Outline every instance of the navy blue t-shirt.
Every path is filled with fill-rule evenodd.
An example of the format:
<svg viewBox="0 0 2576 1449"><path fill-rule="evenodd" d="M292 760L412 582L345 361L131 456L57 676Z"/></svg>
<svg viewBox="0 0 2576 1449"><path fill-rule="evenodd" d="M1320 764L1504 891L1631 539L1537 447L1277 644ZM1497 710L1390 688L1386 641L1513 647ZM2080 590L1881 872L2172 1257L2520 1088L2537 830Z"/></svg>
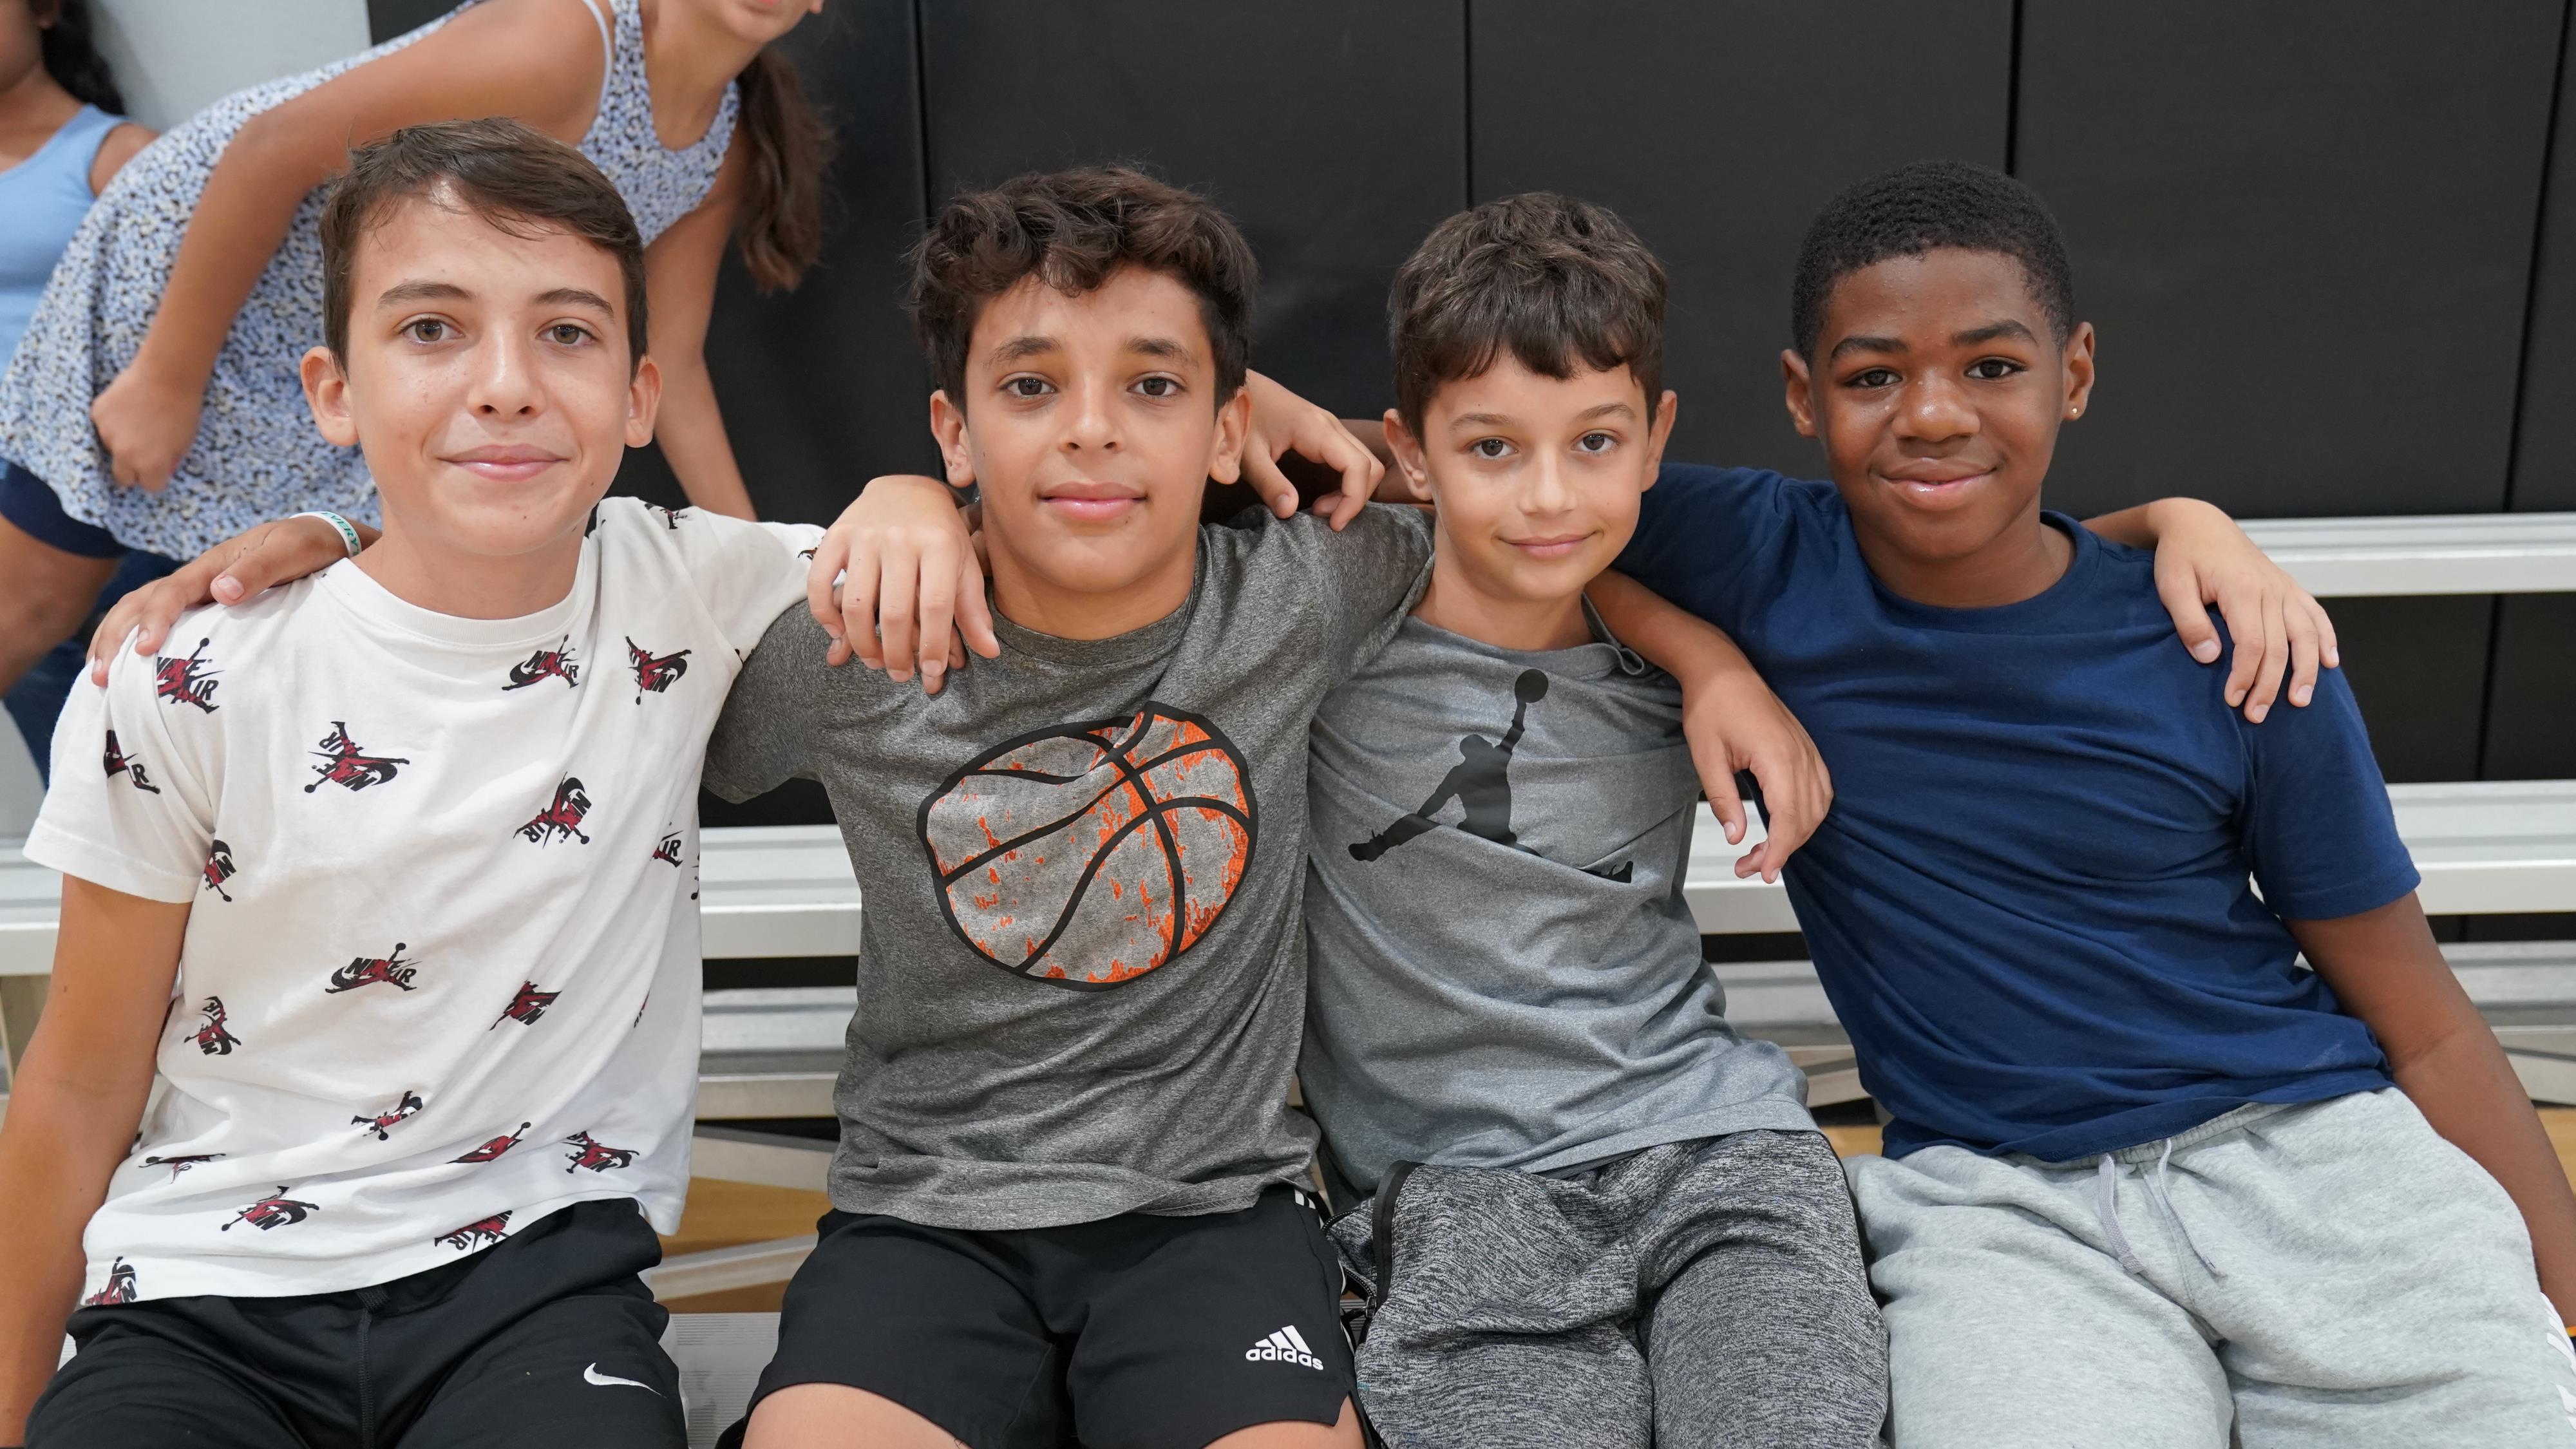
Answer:
<svg viewBox="0 0 2576 1449"><path fill-rule="evenodd" d="M1917 605L1883 588L1866 565L1834 488L1759 471L1666 465L1617 568L1730 633L1813 736L1837 791L1828 819L1786 868L1785 881L1826 992L1855 1045L1863 1084L1887 1112L1890 1156L1942 1142L2063 1162L2172 1135L2245 1103L2310 1101L2389 1085L2375 1037L2302 965L2282 919L2331 919L2381 907L2417 885L2354 701L2339 672L2322 673L2313 702L2250 724L2223 703L2224 668L2191 661L2154 589L2151 557L2048 515L2075 543L2071 567L2048 591L2013 606L1964 610Z"/></svg>

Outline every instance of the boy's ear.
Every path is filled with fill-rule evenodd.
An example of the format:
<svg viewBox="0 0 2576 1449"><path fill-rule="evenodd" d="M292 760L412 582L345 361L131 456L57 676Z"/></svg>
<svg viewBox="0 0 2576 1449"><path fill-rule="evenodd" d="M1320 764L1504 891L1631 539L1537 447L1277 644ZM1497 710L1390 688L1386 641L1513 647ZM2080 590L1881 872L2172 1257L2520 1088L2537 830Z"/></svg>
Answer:
<svg viewBox="0 0 2576 1449"><path fill-rule="evenodd" d="M2096 380L2096 333L2091 323L2085 322L2077 324L2065 347L2063 365L2067 388L2064 415L2069 420L2080 417L2086 408Z"/></svg>
<svg viewBox="0 0 2576 1449"><path fill-rule="evenodd" d="M1654 409L1649 431L1645 489L1653 488L1677 415L1677 394L1669 389L1664 391Z"/></svg>
<svg viewBox="0 0 2576 1449"><path fill-rule="evenodd" d="M1252 404L1250 387L1237 387L1233 395L1216 411L1217 426L1207 472L1208 477L1221 484L1233 484L1241 481L1243 448L1248 435Z"/></svg>
<svg viewBox="0 0 2576 1449"><path fill-rule="evenodd" d="M976 482L970 447L967 440L965 415L942 389L934 391L930 400L930 426L942 454L947 481L953 488L964 489Z"/></svg>
<svg viewBox="0 0 2576 1449"><path fill-rule="evenodd" d="M1806 358L1794 349L1784 349L1781 354L1784 382L1784 400L1798 435L1812 439L1817 437L1812 381Z"/></svg>
<svg viewBox="0 0 2576 1449"><path fill-rule="evenodd" d="M657 364L648 356L639 363L630 381L629 410L625 427L625 441L629 447L640 447L652 441L657 416L662 384Z"/></svg>
<svg viewBox="0 0 2576 1449"><path fill-rule="evenodd" d="M1425 452L1419 440L1404 423L1398 409L1389 409L1383 414L1382 425L1388 447L1410 495L1417 501L1432 502Z"/></svg>
<svg viewBox="0 0 2576 1449"><path fill-rule="evenodd" d="M342 447L354 446L359 442L357 426L348 405L348 384L339 358L326 346L316 346L307 350L300 362L300 375L308 406L318 429L329 443Z"/></svg>

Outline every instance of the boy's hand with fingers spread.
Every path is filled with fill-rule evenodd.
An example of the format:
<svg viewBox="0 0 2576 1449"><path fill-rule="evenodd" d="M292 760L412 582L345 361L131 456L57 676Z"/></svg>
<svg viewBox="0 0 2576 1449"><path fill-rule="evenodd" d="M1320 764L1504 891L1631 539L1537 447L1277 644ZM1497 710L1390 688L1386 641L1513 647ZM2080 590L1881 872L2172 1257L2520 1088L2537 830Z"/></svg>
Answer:
<svg viewBox="0 0 2576 1449"><path fill-rule="evenodd" d="M1786 861L1819 827L1833 801L1830 773L1806 731L1759 676L1745 656L1720 630L1672 605L1623 575L1610 571L1599 576L1585 592L1614 635L1681 682L1685 732L1705 793L1731 844L1743 842L1748 822L1735 778L1738 771L1751 772L1761 789L1770 827L1764 843L1736 861L1735 875L1776 882Z"/></svg>
<svg viewBox="0 0 2576 1449"><path fill-rule="evenodd" d="M828 530L810 565L807 602L815 620L833 640L826 661L837 667L854 658L900 682L920 668L925 693L937 694L950 668L963 666L966 649L989 659L999 654L979 554L949 485L922 475L889 475L873 479Z"/></svg>
<svg viewBox="0 0 2576 1449"><path fill-rule="evenodd" d="M104 686L113 651L132 633L136 655L155 654L180 614L211 601L234 606L270 588L304 577L350 556L343 536L321 517L299 516L262 524L215 546L167 576L129 592L108 611L93 636L87 653L91 684ZM363 544L373 544L378 530L353 522Z"/></svg>
<svg viewBox="0 0 2576 1449"><path fill-rule="evenodd" d="M2285 691L2290 704L2302 708L2311 701L2319 668L2340 665L2335 629L2323 606L2286 571L2268 557L2223 510L2198 500L2174 497L2091 520L2085 526L2116 541L2154 550L2157 589L2187 650L2203 664L2217 661L2221 643L2206 606L2216 604L2234 644L2224 698L2231 708L2241 706L2248 721L2260 722Z"/></svg>
<svg viewBox="0 0 2576 1449"><path fill-rule="evenodd" d="M1243 476L1280 519L1292 516L1298 507L1297 489L1279 468L1277 460L1292 451L1333 470L1342 479L1339 491L1317 501L1316 509L1337 531L1349 523L1374 496L1385 473L1384 465L1332 412L1304 400L1259 372L1249 372L1245 384L1253 402L1250 424L1242 456Z"/></svg>

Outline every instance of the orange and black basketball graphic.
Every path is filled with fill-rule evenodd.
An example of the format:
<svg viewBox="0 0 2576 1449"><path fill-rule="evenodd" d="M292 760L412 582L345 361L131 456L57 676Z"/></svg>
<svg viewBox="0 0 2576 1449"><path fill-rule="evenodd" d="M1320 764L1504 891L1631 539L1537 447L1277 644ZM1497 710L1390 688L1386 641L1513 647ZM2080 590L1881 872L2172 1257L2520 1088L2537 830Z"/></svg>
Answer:
<svg viewBox="0 0 2576 1449"><path fill-rule="evenodd" d="M1257 833L1249 767L1226 736L1205 718L1150 702L1130 719L1059 727L1007 741L954 775L921 806L920 828L952 927L971 948L1008 971L1073 987L1115 986L1166 965L1202 938L1229 903L1250 861Z"/></svg>

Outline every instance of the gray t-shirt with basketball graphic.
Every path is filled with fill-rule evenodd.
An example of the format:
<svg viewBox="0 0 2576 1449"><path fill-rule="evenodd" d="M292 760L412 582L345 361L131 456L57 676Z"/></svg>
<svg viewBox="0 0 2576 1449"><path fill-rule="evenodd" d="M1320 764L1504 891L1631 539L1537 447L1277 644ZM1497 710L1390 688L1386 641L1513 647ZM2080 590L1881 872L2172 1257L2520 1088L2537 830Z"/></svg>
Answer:
<svg viewBox="0 0 2576 1449"><path fill-rule="evenodd" d="M837 1207L945 1227L991 1230L1074 1224L1128 1212L1194 1214L1245 1209L1265 1186L1302 1176L1316 1139L1313 1123L1286 1103L1305 1014L1304 890L1309 727L1320 699L1398 628L1428 564L1429 526L1415 510L1372 506L1339 535L1310 516L1201 529L1196 584L1182 609L1137 631L1092 642L1044 636L997 619L1002 656L971 661L935 698L858 666L826 667L826 637L801 608L782 615L746 662L708 750L707 785L737 800L804 776L826 787L865 901L856 1003L835 1098L842 1131L829 1185Z"/></svg>
<svg viewBox="0 0 2576 1449"><path fill-rule="evenodd" d="M1314 972L1301 1081L1342 1179L1367 1192L1397 1160L1551 1173L1669 1142L1753 1129L1810 1130L1802 1075L1776 1045L1739 1038L1726 1024L1722 989L1705 967L1683 888L1700 790L1681 725L1678 685L1601 632L1598 642L1543 653L1500 649L1409 618L1390 644L1322 703L1313 734L1310 817L1313 869L1306 906Z"/></svg>

